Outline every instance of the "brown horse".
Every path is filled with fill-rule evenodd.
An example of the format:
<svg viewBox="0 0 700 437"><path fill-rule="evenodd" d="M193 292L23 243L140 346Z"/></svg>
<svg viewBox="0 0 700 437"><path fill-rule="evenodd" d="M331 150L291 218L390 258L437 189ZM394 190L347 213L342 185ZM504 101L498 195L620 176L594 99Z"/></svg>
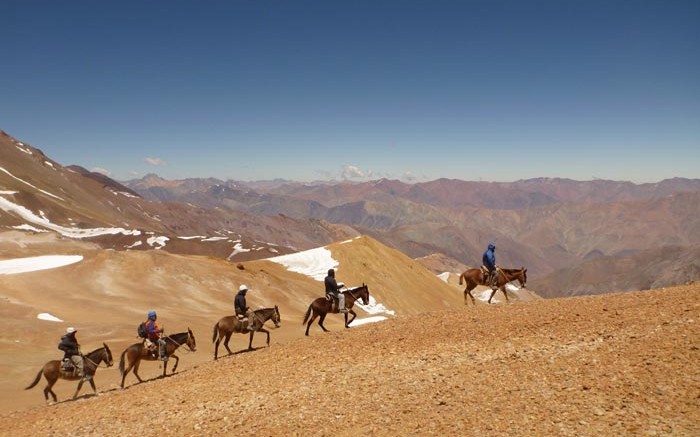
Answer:
<svg viewBox="0 0 700 437"><path fill-rule="evenodd" d="M248 331L241 321L235 316L225 316L220 319L214 327L212 340L215 344L215 361L218 357L218 348L223 339L224 345L229 355L233 354L228 345L230 339L233 333L239 333L244 334L249 332L250 336L248 350L252 350L252 343L254 335L256 331ZM274 308L264 308L253 311L253 323L257 328L257 332L263 332L267 334L267 344L269 347L270 339L270 332L262 327L266 321L271 319L277 328L280 326L281 318L277 304Z"/></svg>
<svg viewBox="0 0 700 437"><path fill-rule="evenodd" d="M152 361L160 360L160 358L156 358L147 348L143 342L130 345L121 355L119 366L120 372L122 376L121 387L124 387L125 378L132 369L139 382L143 382L138 373L141 360ZM194 335L190 329L186 332L179 333L164 337L165 343L165 354L167 358L172 357L176 359L175 365L172 367L171 373L175 372L179 363L179 357L173 353L184 343L192 352L196 352L196 343ZM163 365L163 377L165 377L167 368L167 360ZM125 370L125 356L128 358L129 364Z"/></svg>
<svg viewBox="0 0 700 437"><path fill-rule="evenodd" d="M325 318L328 313L339 313L338 309L333 307L333 303L324 297L319 297L312 302L306 312L302 324L307 324L305 335L308 336L310 327L314 320L319 317L318 325L322 328L324 332L329 332L323 325ZM342 292L345 297L345 306L348 311L344 313L345 327L349 329L349 324L356 318L356 314L352 309L356 300L361 299L363 305L369 305L369 293L368 286L363 283L362 286L346 290ZM352 318L348 321L348 313L352 314ZM312 312L313 310L313 315L309 317Z"/></svg>
<svg viewBox="0 0 700 437"><path fill-rule="evenodd" d="M505 269L497 267L499 274L495 290L494 288L488 300L489 304L499 288L502 291L508 302L509 300L505 289L505 285L514 280L518 280L521 288L526 288L527 274L526 276L527 269L523 267L519 269ZM479 268L466 269L460 276L458 284L462 285L464 280L466 284L464 292L464 303L467 304L467 295L471 297L472 303L476 303L471 291L478 285L482 285L491 286L486 281L484 272Z"/></svg>
<svg viewBox="0 0 700 437"><path fill-rule="evenodd" d="M80 380L73 398L76 398L86 379L90 384L95 394L97 394L94 378L95 373L101 362L105 363L107 367L113 366L113 361L111 352L107 345L103 342L103 347L97 349L83 356L83 361L84 377L79 377L74 375L73 371L68 372L62 369L61 360L53 360L46 363L38 373L35 379L25 390L29 390L39 383L42 372L48 383L44 390L45 401L49 401L48 395L51 394L54 402L57 402L57 397L52 388L59 378L72 381Z"/></svg>

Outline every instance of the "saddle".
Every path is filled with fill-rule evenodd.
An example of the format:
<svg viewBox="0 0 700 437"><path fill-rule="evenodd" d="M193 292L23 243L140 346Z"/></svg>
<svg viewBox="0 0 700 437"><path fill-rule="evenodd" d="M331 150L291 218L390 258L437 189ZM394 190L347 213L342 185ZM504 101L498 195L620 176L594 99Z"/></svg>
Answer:
<svg viewBox="0 0 700 437"><path fill-rule="evenodd" d="M69 358L64 358L61 363L60 370L63 373L67 375L76 377L80 376L79 373L78 369Z"/></svg>

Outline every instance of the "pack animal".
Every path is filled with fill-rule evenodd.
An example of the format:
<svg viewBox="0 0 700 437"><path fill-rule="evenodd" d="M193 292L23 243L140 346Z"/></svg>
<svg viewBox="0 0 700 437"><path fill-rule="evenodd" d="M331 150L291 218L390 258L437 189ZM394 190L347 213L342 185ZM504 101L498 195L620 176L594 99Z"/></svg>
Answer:
<svg viewBox="0 0 700 437"><path fill-rule="evenodd" d="M142 342L130 345L122 352L119 365L120 372L122 376L121 383L123 389L126 376L132 369L139 382L144 382L138 374L139 367L142 360L151 361L159 360L159 358L153 355ZM164 337L165 341L165 356L175 358L175 363L171 371L173 373L175 372L179 363L179 358L174 352L184 343L191 352L196 352L196 341L193 332L188 328L187 332L183 332ZM167 360L163 364L163 377L165 377L167 369ZM128 366L124 365L128 359Z"/></svg>
<svg viewBox="0 0 700 437"><path fill-rule="evenodd" d="M85 381L89 381L94 393L97 394L96 387L94 381L94 376L99 365L104 362L108 368L113 365L113 360L111 352L107 345L103 342L103 347L97 349L89 353L83 357L84 367L84 375L81 377L75 375L73 371L67 371L62 368L62 364L60 360L52 360L46 363L38 373L33 382L24 389L29 390L38 384L43 374L48 383L43 392L47 403L49 400L49 394L52 396L53 402L57 402L57 397L52 388L59 379L63 379L71 381L79 380L73 399L76 398Z"/></svg>
<svg viewBox="0 0 700 437"><path fill-rule="evenodd" d="M526 288L527 276L527 269L523 267L519 269L506 269L498 267L499 276L495 285L496 287L492 292L488 300L489 305L498 290L502 290L507 302L509 299L505 287L508 283L517 280L520 284L520 288ZM475 300L471 292L477 285L483 285L488 286L490 285L483 270L479 268L472 268L464 271L459 278L459 285L466 284L464 292L464 304L468 305L467 296L471 298L472 303L475 304Z"/></svg>
<svg viewBox="0 0 700 437"><path fill-rule="evenodd" d="M218 359L218 349L222 339L229 356L232 352L228 345L230 339L233 333L250 334L249 341L248 350L252 350L252 343L255 332L263 332L267 334L267 344L269 347L270 339L270 332L264 328L264 323L268 320L272 320L277 329L281 323L281 318L278 306L276 304L274 308L264 308L253 311L252 321L258 330L252 331L247 330L245 325L235 316L227 316L222 318L214 325L212 342L215 343L215 354L214 359Z"/></svg>
<svg viewBox="0 0 700 437"><path fill-rule="evenodd" d="M319 317L318 325L322 328L324 332L329 332L323 325L325 318L328 313L339 313L339 310L332 304L334 303L323 297L319 297L312 302L305 313L302 324L307 324L305 334L308 337L310 327L316 318ZM348 311L344 313L345 328L349 328L349 324L356 318L356 313L352 309L356 301L361 300L363 305L369 305L369 293L368 286L363 283L362 286L346 290L342 292L345 296L345 307ZM352 314L352 318L348 321L348 314Z"/></svg>

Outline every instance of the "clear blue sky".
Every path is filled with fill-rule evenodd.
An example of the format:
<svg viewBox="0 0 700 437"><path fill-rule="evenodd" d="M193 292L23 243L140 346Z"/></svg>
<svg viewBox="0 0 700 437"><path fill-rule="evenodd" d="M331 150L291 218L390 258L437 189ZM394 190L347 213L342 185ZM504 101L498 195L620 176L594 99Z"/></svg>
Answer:
<svg viewBox="0 0 700 437"><path fill-rule="evenodd" d="M566 1L271 1L171 1L121 2L4 0L0 30L0 129L39 148L60 163L107 171L113 178L124 181L153 171L166 178L209 177L243 180L283 178L305 181L332 178L430 180L442 177L476 180L506 181L543 176L588 180L595 178L652 182L673 176L700 178L700 1Z"/></svg>

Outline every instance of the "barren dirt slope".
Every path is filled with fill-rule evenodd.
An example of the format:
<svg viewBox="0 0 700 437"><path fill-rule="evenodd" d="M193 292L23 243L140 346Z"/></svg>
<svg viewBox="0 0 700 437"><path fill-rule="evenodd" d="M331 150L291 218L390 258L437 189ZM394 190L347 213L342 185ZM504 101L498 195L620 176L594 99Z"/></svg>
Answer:
<svg viewBox="0 0 700 437"><path fill-rule="evenodd" d="M454 310L399 316L381 323L316 335L186 368L175 376L64 403L49 407L41 406L0 416L0 433L7 435L214 435L234 433L238 435L428 435L432 434L473 435L700 435L700 285L646 291L576 298L458 307Z"/></svg>

